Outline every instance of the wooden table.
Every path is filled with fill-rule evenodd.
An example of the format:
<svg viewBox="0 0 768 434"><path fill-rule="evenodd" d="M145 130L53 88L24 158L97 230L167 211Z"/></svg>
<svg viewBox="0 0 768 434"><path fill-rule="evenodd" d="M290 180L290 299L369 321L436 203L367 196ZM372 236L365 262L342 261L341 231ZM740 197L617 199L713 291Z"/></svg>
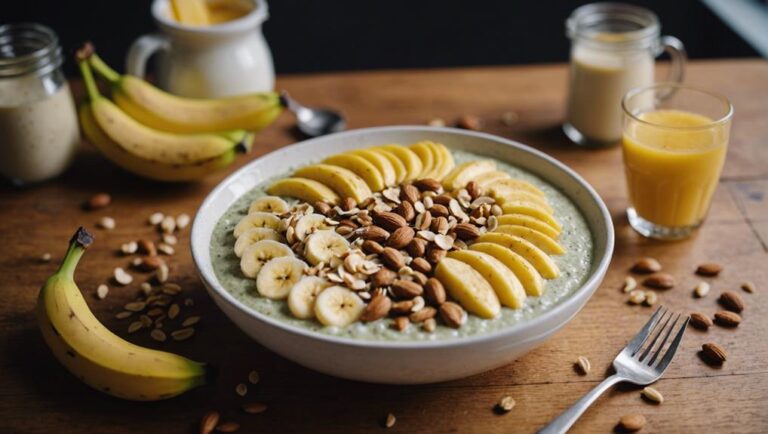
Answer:
<svg viewBox="0 0 768 434"><path fill-rule="evenodd" d="M657 387L667 399L660 407L645 403L636 387L619 387L604 395L575 426L573 432L611 432L622 414L637 412L648 417L646 432L681 433L709 432L768 433L768 199L768 63L760 60L691 62L686 80L726 94L736 107L728 159L707 223L695 236L683 242L665 243L642 239L628 227L624 214L626 196L619 148L589 151L573 147L560 132L566 84L566 69L564 65L417 71L362 72L280 77L277 88L286 88L306 104L327 104L345 110L352 128L400 124L421 124L436 116L451 120L466 112L486 119L486 131L538 147L570 165L595 186L613 213L617 237L615 257L603 285L579 315L550 341L506 367L451 383L407 387L372 385L340 380L309 371L267 351L238 330L213 305L195 274L185 233L172 261L172 276L197 303L191 309L204 317L192 341L165 343L163 348L217 364L222 372L217 383L165 402L133 403L111 398L81 384L55 361L40 336L32 311L40 284L56 267L76 226L93 227L98 218L107 214L118 220L115 231L96 230L97 241L80 266L77 279L95 313L111 328L126 337L127 322L114 319L114 314L137 293L136 285L112 289L108 298L100 302L94 295L97 285L107 280L115 266L125 266L128 260L115 253L121 243L154 234L145 219L152 211L193 214L204 196L227 174L251 159L295 141L290 116L284 115L273 127L259 135L254 155L239 158L235 167L196 185L164 185L140 180L115 168L91 149L84 150L68 173L58 180L24 189L0 188L0 235L5 247L0 255L0 431L7 433L119 433L128 432L159 433L194 432L202 412L214 408L243 423L241 432L381 432L380 419L391 411L398 419L391 432L469 432L488 433L535 432L602 379L617 351L650 315L651 308L630 306L619 288L633 260L646 254L658 258L679 281L678 287L660 294L662 303L683 311L715 312L717 295L747 279L757 283L757 294L742 293L747 305L742 326L734 330L715 327L707 333L690 330L676 359ZM261 373L261 383L252 387L247 399L266 402L270 408L264 414L248 416L237 410L242 400L233 390L254 368ZM706 298L697 301L690 293L698 279L692 270L704 260L725 264L721 277L712 280L713 292ZM705 341L716 341L726 348L730 358L720 370L707 366L696 354ZM82 212L80 203L100 190L113 194L114 204L100 212ZM496 415L491 408L506 394L514 397L518 405L507 415ZM590 358L593 372L585 376L577 375L573 364L580 355ZM513 127L499 122L501 113L514 111L520 119ZM142 345L161 346L142 334L127 337ZM39 259L45 251L53 254L53 262L43 264Z"/></svg>

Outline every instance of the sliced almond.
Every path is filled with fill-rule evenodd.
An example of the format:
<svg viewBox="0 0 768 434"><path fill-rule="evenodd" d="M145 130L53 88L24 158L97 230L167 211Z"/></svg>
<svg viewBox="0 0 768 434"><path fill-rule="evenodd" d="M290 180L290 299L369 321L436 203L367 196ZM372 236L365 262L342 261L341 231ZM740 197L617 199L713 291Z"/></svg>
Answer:
<svg viewBox="0 0 768 434"><path fill-rule="evenodd" d="M635 278L631 276L626 276L622 288L623 292L628 293L636 289L637 287L637 282Z"/></svg>
<svg viewBox="0 0 768 434"><path fill-rule="evenodd" d="M118 284L123 285L127 285L133 282L133 277L122 268L118 267L114 269L113 275L114 279Z"/></svg>
<svg viewBox="0 0 768 434"><path fill-rule="evenodd" d="M585 357L583 356L579 356L576 363L580 372L582 375L586 375L590 373L591 369L591 364L589 360Z"/></svg>
<svg viewBox="0 0 768 434"><path fill-rule="evenodd" d="M710 287L709 283L701 281L697 285L694 289L694 293L696 297L701 298L705 297L710 291Z"/></svg>
<svg viewBox="0 0 768 434"><path fill-rule="evenodd" d="M512 410L516 404L516 401L510 396L505 396L498 402L496 408L498 412L506 413Z"/></svg>
<svg viewBox="0 0 768 434"><path fill-rule="evenodd" d="M97 295L98 299L104 299L108 295L109 289L107 285L103 284L102 284L97 287Z"/></svg>

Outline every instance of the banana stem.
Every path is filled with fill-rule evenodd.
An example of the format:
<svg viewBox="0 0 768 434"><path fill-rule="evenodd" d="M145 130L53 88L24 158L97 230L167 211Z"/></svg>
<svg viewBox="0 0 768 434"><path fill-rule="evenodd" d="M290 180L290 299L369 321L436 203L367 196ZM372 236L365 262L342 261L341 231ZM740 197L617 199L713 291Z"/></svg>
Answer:
<svg viewBox="0 0 768 434"><path fill-rule="evenodd" d="M92 243L94 239L92 235L82 227L80 226L70 241L70 245L59 269L56 274L74 279L74 272L84 252Z"/></svg>
<svg viewBox="0 0 768 434"><path fill-rule="evenodd" d="M101 76L112 84L114 84L120 80L121 76L118 72L113 69L102 60L97 54L93 53L89 58L89 62L92 68Z"/></svg>
<svg viewBox="0 0 768 434"><path fill-rule="evenodd" d="M82 77L83 77L89 100L94 101L100 98L101 96L91 69L87 60L82 59L78 59L78 64Z"/></svg>

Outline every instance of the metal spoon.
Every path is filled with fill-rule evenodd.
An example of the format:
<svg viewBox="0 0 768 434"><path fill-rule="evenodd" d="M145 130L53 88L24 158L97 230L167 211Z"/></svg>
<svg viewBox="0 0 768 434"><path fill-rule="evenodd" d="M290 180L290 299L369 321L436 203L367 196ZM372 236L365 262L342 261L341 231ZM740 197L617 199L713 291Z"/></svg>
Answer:
<svg viewBox="0 0 768 434"><path fill-rule="evenodd" d="M346 128L346 122L343 116L339 113L330 109L305 107L290 97L286 91L281 91L281 101L284 107L293 112L297 119L297 125L300 131L310 137L314 137L342 131Z"/></svg>

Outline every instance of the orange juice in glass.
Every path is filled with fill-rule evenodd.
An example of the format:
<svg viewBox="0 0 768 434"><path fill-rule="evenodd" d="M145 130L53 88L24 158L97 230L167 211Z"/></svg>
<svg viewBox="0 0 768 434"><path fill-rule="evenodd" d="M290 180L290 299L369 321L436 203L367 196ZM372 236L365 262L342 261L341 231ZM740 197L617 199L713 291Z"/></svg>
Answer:
<svg viewBox="0 0 768 434"><path fill-rule="evenodd" d="M713 93L679 84L662 83L631 90L623 99L623 157L629 196L628 218L632 227L644 236L661 239L679 239L689 236L703 221L709 208L712 196L717 186L726 155L733 108L727 99Z"/></svg>

